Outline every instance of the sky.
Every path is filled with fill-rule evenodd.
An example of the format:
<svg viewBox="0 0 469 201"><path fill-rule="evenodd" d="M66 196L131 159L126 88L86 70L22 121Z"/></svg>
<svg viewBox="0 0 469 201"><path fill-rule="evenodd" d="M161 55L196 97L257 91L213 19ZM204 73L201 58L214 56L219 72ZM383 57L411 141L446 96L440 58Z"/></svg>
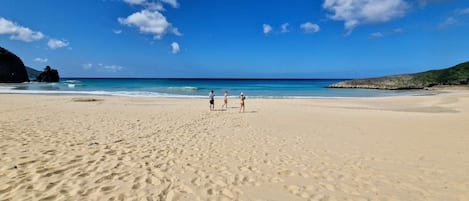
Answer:
<svg viewBox="0 0 469 201"><path fill-rule="evenodd" d="M26 65L40 70L48 65L58 69L62 77L134 77L157 78L357 78L416 72L449 67L469 60L469 0L293 0L289 1L271 0L78 0L74 1L54 0L0 0L0 45L18 55Z"/></svg>

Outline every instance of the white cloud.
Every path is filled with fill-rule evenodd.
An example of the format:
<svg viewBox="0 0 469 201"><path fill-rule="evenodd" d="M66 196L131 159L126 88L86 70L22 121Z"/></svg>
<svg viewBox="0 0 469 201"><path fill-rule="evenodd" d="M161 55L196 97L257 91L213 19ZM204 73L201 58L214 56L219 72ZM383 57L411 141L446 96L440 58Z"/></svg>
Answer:
<svg viewBox="0 0 469 201"><path fill-rule="evenodd" d="M117 65L104 65L102 66L101 66L100 70L102 71L114 73L120 71L124 69L124 67Z"/></svg>
<svg viewBox="0 0 469 201"><path fill-rule="evenodd" d="M288 28L289 24L290 23L285 23L281 25L281 33L285 33L289 32Z"/></svg>
<svg viewBox="0 0 469 201"><path fill-rule="evenodd" d="M53 39L49 39L48 43L46 44L50 47L49 48L54 49L66 47L70 44L67 41L63 40Z"/></svg>
<svg viewBox="0 0 469 201"><path fill-rule="evenodd" d="M384 36L384 34L380 32L377 32L370 34L371 37L376 38L383 38Z"/></svg>
<svg viewBox="0 0 469 201"><path fill-rule="evenodd" d="M319 25L311 23L312 22L308 22L301 24L300 27L305 33L315 33L320 31L320 29Z"/></svg>
<svg viewBox="0 0 469 201"><path fill-rule="evenodd" d="M36 58L35 57L34 61L40 63L44 63L48 62L48 59L46 58L38 58L40 57Z"/></svg>
<svg viewBox="0 0 469 201"><path fill-rule="evenodd" d="M443 29L452 26L460 24L458 23L465 20L465 16L463 15L469 15L469 8L465 8L463 9L458 9L454 10L452 15L448 17L444 20L438 24L438 28Z"/></svg>
<svg viewBox="0 0 469 201"><path fill-rule="evenodd" d="M118 72L124 69L124 67L123 66L111 64L111 65L100 63L94 64L90 63L86 63L81 65L84 70L89 70L93 68L97 71L99 72L103 72L114 73Z"/></svg>
<svg viewBox="0 0 469 201"><path fill-rule="evenodd" d="M145 1L147 0L123 0L124 2L135 5L141 5L147 2Z"/></svg>
<svg viewBox="0 0 469 201"><path fill-rule="evenodd" d="M122 0L125 2L131 5L135 5L142 6L149 10L154 10L163 11L164 9L164 8L161 2L150 2L146 0Z"/></svg>
<svg viewBox="0 0 469 201"><path fill-rule="evenodd" d="M459 21L455 18L453 17L449 17L447 18L442 22L439 24L439 28L444 28L448 27L457 23Z"/></svg>
<svg viewBox="0 0 469 201"><path fill-rule="evenodd" d="M464 8L466 9L462 9L457 11L458 15L469 15L469 8Z"/></svg>
<svg viewBox="0 0 469 201"><path fill-rule="evenodd" d="M177 0L161 0L161 1L170 5L175 8L178 8L179 6L179 2L178 4Z"/></svg>
<svg viewBox="0 0 469 201"><path fill-rule="evenodd" d="M269 34L273 29L271 28L273 27L268 24L263 24L263 33L265 34Z"/></svg>
<svg viewBox="0 0 469 201"><path fill-rule="evenodd" d="M372 38L382 38L395 35L398 35L404 32L405 31L401 28L396 28L389 31L379 32L377 32L371 33L370 36Z"/></svg>
<svg viewBox="0 0 469 201"><path fill-rule="evenodd" d="M44 38L44 34L40 32L36 31L33 31L29 28L18 25L17 24L2 17L0 17L0 35L5 34L10 35L10 39L14 40L18 40L26 42L30 42L40 40Z"/></svg>
<svg viewBox="0 0 469 201"><path fill-rule="evenodd" d="M146 9L132 14L126 18L118 18L119 23L132 27L138 27L141 33L153 34L155 39L161 39L165 34L170 33L177 35L181 35L177 28L175 28L167 21L165 16L158 11L152 11Z"/></svg>
<svg viewBox="0 0 469 201"><path fill-rule="evenodd" d="M147 2L145 5L146 9L151 10L163 11L165 10L162 4L163 3L157 2Z"/></svg>
<svg viewBox="0 0 469 201"><path fill-rule="evenodd" d="M172 49L172 53L175 54L179 53L180 51L180 47L178 43L177 42L173 42L171 45Z"/></svg>
<svg viewBox="0 0 469 201"><path fill-rule="evenodd" d="M333 13L329 17L330 19L338 21L344 21L344 26L348 33L352 33L353 29L362 24L377 23L384 23L396 18L404 16L406 11L410 5L403 0L324 0L323 8Z"/></svg>
<svg viewBox="0 0 469 201"><path fill-rule="evenodd" d="M122 32L122 30L113 30L113 33L116 34L121 34Z"/></svg>
<svg viewBox="0 0 469 201"><path fill-rule="evenodd" d="M93 66L93 64L91 63L86 63L88 64L84 64L82 65L83 69L87 70L92 68Z"/></svg>

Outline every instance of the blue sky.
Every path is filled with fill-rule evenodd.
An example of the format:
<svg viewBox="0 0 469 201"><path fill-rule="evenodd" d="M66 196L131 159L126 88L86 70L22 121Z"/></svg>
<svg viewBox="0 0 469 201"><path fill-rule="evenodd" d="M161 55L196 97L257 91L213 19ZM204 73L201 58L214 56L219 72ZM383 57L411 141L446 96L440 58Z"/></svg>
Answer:
<svg viewBox="0 0 469 201"><path fill-rule="evenodd" d="M343 78L354 78L413 72L451 66L469 59L469 1L465 0L294 0L290 1L198 0L82 0L78 1L48 0L35 1L27 0L1 0L0 13L0 45L19 55L26 65L40 69L47 65L57 68L63 77L242 77Z"/></svg>

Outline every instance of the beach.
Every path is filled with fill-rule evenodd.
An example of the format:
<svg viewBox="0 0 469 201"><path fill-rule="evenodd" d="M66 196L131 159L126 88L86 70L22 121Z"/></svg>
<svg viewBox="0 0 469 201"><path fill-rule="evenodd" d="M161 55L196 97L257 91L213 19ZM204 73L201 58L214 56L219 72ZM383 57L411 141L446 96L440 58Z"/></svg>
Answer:
<svg viewBox="0 0 469 201"><path fill-rule="evenodd" d="M378 200L391 201L404 200L465 201L469 199L469 93L466 89L436 95L362 98L298 99L250 99L248 94L245 113L239 113L239 99L230 99L226 111L221 110L222 98L215 99L215 111L209 111L208 99L194 98L169 98L63 95L0 94L0 200L144 200L148 201L167 200L289 200L353 201Z"/></svg>

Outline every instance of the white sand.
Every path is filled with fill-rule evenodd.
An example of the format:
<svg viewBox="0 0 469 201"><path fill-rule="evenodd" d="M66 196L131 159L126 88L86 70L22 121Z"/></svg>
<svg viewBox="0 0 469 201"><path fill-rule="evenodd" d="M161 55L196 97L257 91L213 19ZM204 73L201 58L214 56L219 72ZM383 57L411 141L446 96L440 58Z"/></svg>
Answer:
<svg viewBox="0 0 469 201"><path fill-rule="evenodd" d="M238 100L230 100L228 111L209 112L208 100L203 99L175 99L79 96L0 95L0 200L247 200L406 200L469 201L469 94L463 91L433 96L350 99L286 100L246 99L246 113L238 113ZM223 101L217 100L216 104L219 109ZM86 102L90 98L100 99L98 101Z"/></svg>

